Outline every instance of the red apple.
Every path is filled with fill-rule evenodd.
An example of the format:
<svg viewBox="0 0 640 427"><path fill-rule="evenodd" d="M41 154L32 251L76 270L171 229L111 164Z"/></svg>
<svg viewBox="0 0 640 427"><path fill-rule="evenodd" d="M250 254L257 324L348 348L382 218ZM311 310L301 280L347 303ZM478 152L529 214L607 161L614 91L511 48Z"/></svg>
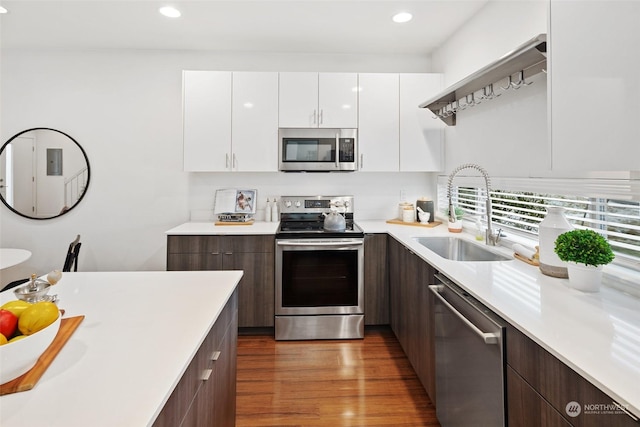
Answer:
<svg viewBox="0 0 640 427"><path fill-rule="evenodd" d="M10 338L14 333L17 327L18 321L18 317L8 310L0 309L0 333L6 337L6 338Z"/></svg>

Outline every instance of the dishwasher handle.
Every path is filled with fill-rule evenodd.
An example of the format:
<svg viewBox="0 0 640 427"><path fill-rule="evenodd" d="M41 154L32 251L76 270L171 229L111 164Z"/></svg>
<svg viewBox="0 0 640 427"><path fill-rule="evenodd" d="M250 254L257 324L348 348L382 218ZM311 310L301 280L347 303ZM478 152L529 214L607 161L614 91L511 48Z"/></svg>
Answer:
<svg viewBox="0 0 640 427"><path fill-rule="evenodd" d="M496 333L486 333L482 331L475 325L471 322L462 314L457 310L445 299L441 296L439 291L443 289L445 285L429 285L429 288L440 301L447 307L474 332L487 344L500 344L500 334Z"/></svg>

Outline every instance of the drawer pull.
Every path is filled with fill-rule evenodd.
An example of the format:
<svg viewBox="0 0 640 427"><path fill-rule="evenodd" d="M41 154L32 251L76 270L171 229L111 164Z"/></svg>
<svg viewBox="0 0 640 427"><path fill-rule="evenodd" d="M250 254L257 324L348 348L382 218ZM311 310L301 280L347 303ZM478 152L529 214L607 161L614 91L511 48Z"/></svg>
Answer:
<svg viewBox="0 0 640 427"><path fill-rule="evenodd" d="M218 255L221 253L217 252L211 252L211 255Z"/></svg>
<svg viewBox="0 0 640 427"><path fill-rule="evenodd" d="M217 361L219 358L221 354L221 352L219 351L214 351L211 356L211 360L213 361Z"/></svg>
<svg viewBox="0 0 640 427"><path fill-rule="evenodd" d="M212 369L205 369L203 372L201 379L201 380L205 381L209 380L210 377L212 373Z"/></svg>

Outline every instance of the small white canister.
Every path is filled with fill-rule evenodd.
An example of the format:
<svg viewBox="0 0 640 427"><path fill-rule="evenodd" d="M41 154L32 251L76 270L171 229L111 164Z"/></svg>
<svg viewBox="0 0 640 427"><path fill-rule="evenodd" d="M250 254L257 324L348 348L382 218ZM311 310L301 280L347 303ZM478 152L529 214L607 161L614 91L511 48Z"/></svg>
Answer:
<svg viewBox="0 0 640 427"><path fill-rule="evenodd" d="M415 222L415 211L412 204L408 204L403 208L402 215L402 221L405 222Z"/></svg>
<svg viewBox="0 0 640 427"><path fill-rule="evenodd" d="M404 212L405 208L408 208L413 209L413 205L411 203L407 202L400 202L398 206L398 219L403 220L404 218Z"/></svg>

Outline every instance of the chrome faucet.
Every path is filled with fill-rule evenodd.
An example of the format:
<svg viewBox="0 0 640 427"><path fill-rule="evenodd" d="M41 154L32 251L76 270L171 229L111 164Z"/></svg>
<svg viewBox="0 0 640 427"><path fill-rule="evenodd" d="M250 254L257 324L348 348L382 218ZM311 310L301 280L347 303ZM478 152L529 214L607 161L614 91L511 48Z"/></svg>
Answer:
<svg viewBox="0 0 640 427"><path fill-rule="evenodd" d="M485 181L487 198L486 201L486 205L487 227L485 239L487 245L495 246L499 241L501 236L502 230L500 229L494 234L492 230L492 207L490 193L490 178L486 170L477 164L467 163L468 164L463 164L454 169L449 176L448 181L447 191L449 215L449 223L452 224L460 220L455 216L455 209L452 202L452 197L453 179L461 170L468 169L475 169L481 173Z"/></svg>

